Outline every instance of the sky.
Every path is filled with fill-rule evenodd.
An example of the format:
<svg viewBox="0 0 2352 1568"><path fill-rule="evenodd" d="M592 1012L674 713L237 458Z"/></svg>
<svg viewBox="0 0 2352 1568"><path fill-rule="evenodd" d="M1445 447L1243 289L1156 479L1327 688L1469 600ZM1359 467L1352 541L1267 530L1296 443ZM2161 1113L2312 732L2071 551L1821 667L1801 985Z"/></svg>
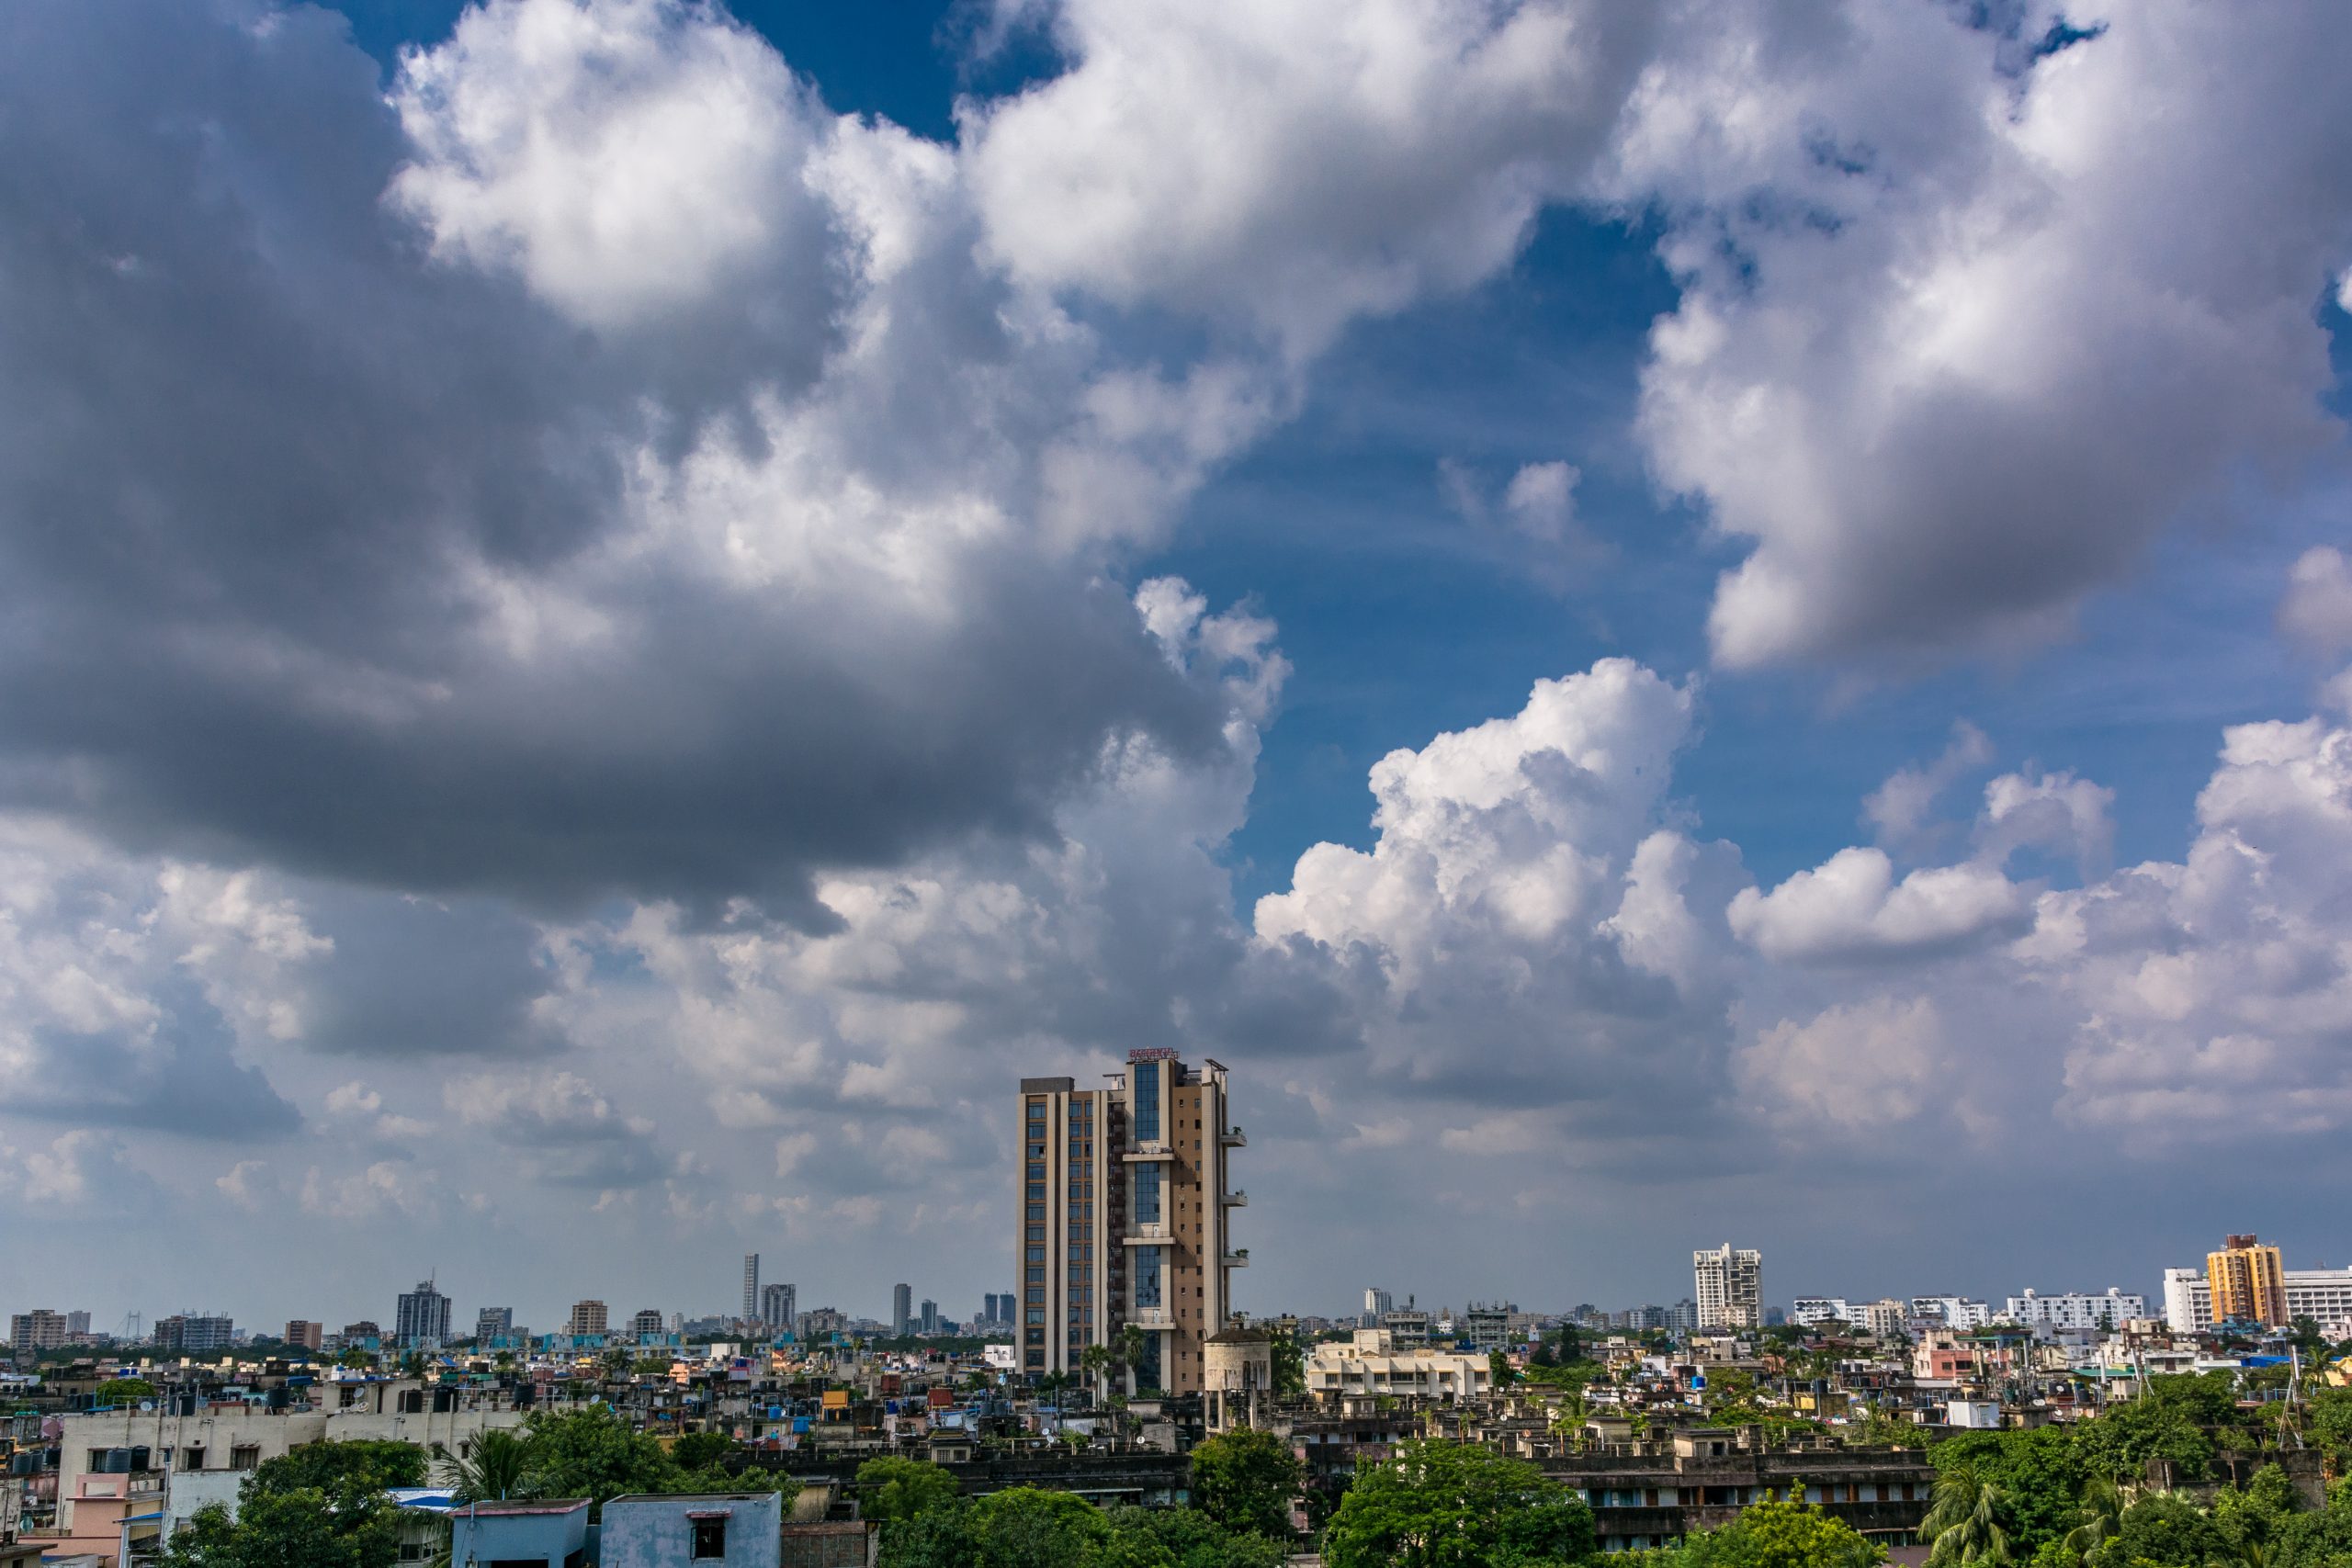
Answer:
<svg viewBox="0 0 2352 1568"><path fill-rule="evenodd" d="M2335 5L1887 0L1013 0L836 7L650 0L23 1L0 10L0 1279L6 1308L380 1321L416 1279L552 1328L571 1302L729 1311L748 1250L808 1304L880 1315L898 1280L958 1315L1010 1284L1016 1079L1107 1071L1142 1046L1229 1066L1250 1311L1350 1311L1371 1284L1434 1303L1672 1302L1698 1247L1760 1247L1767 1296L2136 1289L2249 1229L2303 1266L2352 1263L2338 1195L2352 1174L2352 16Z"/></svg>

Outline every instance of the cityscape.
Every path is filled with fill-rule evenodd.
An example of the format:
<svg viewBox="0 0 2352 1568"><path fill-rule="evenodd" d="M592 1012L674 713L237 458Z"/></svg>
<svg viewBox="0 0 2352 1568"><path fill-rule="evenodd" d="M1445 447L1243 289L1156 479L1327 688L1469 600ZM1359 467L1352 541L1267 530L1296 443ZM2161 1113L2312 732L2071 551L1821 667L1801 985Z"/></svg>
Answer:
<svg viewBox="0 0 2352 1568"><path fill-rule="evenodd" d="M2352 1568L2352 0L0 0L0 1568Z"/></svg>
<svg viewBox="0 0 2352 1568"><path fill-rule="evenodd" d="M99 1331L88 1309L12 1314L0 1527L14 1564L175 1568L216 1537L244 1551L285 1549L251 1522L273 1467L317 1466L310 1453L366 1456L393 1562L458 1551L559 1568L597 1530L605 1554L645 1564L717 1556L770 1565L920 1561L908 1491L955 1515L986 1551L992 1512L1051 1493L1105 1520L1206 1514L1218 1562L1347 1560L1364 1477L1421 1463L1438 1433L1539 1492L1555 1561L1596 1553L1647 1559L1797 1513L1819 1562L1936 1561L1961 1480L1997 1502L1998 1487L1937 1457L2042 1433L2079 1441L2201 1398L2205 1418L2141 1461L2152 1495L2277 1495L2269 1530L2300 1505L2332 1517L2352 1435L2352 1269L2296 1268L2256 1234L2230 1234L2197 1265L2163 1266L2160 1292L2023 1289L1997 1302L1946 1293L1863 1300L1769 1290L1763 1253L1729 1243L1691 1250L1690 1293L1667 1305L1522 1307L1505 1299L1429 1305L1371 1283L1354 1313L1250 1313L1236 1304L1250 1200L1236 1179L1250 1143L1231 1113L1249 1090L1223 1063L1141 1047L1098 1089L1060 1076L1017 1081L1019 1212L1005 1216L1014 1283L958 1318L900 1281L882 1315L810 1304L756 1252L741 1257L740 1297L717 1312L575 1300L558 1325L535 1332L507 1305L458 1305L429 1275L377 1319L241 1326L223 1315L179 1313ZM639 1479L520 1468L491 1496L481 1473L499 1444L563 1446L642 1441ZM1463 1529L1521 1530L1519 1508ZM1162 1525L1124 1523L1138 1550Z"/></svg>

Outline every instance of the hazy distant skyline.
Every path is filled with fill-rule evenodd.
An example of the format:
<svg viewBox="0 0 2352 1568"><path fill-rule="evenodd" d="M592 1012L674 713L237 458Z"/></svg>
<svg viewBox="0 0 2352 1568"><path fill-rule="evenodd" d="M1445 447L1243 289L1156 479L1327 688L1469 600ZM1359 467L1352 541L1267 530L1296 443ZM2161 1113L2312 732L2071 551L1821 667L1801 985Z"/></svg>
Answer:
<svg viewBox="0 0 2352 1568"><path fill-rule="evenodd" d="M2279 1242L2294 1268L2352 1259L2337 1194L2352 1168L2352 125L2343 6L1853 0L1092 0L722 9L673 0L378 0L339 11L248 0L18 0L0 15L0 1306L382 1320L417 1278L548 1329L572 1300L724 1312L749 1249L812 1305L880 1316L899 1279L959 1317L1012 1282L1011 1115L1020 1076L1106 1071L1132 1046L1173 1046L1232 1069L1244 1308L1338 1313L1372 1283L1429 1302L1672 1303L1697 1247L1760 1247L1767 1297L2139 1290L2239 1230Z"/></svg>

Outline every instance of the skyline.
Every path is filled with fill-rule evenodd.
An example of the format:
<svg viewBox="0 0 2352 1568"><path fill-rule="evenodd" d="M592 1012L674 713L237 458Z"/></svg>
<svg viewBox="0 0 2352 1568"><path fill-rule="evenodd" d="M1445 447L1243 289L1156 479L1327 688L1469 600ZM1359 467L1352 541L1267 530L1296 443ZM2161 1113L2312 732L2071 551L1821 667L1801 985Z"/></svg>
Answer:
<svg viewBox="0 0 2352 1568"><path fill-rule="evenodd" d="M2203 1279L2203 1253L2184 1252L2179 1259L2156 1266L2154 1289L2130 1279L2093 1285L2080 1280L1952 1287L1953 1281L1928 1281L1923 1289L1849 1290L1834 1281L1782 1289L1779 1281L1765 1284L1758 1300L1765 1310L1781 1310L1808 1298L1834 1297L1860 1302L1886 1297L1904 1299L1945 1295L1995 1303L2015 1296L2099 1295L2113 1288L2154 1304L2163 1300L2163 1276L2173 1269L2189 1269ZM1449 1287L1435 1293L1392 1287L1375 1280L1353 1287L1335 1287L1339 1306L1323 1300L1285 1304L1275 1310L1344 1320L1357 1315L1346 1303L1361 1302L1373 1291L1400 1305L1420 1296L1424 1310L1466 1309L1481 1301L1510 1302L1516 1309L1539 1314L1564 1314L1579 1305L1595 1305L1605 1313L1647 1305L1669 1308L1695 1293L1688 1269L1679 1294L1669 1289L1651 1300L1561 1301L1521 1300L1508 1290L1467 1292ZM500 1310L536 1334L560 1332L575 1303L602 1300L613 1322L621 1323L645 1309L695 1318L729 1316L711 1303L688 1300L643 1301L628 1306L614 1297L578 1293L537 1305L518 1305L487 1286L479 1303L445 1289L453 1326L469 1325L481 1311ZM181 1302L156 1312L132 1307L147 1327L166 1314L217 1315L232 1318L242 1332L259 1333L291 1318L273 1310L257 1313L233 1311L216 1303ZM850 1318L888 1323L893 1304L868 1313L854 1296L829 1289L815 1292L797 1303L798 1312L838 1310ZM984 1314L968 1312L952 1285L934 1296L933 1288L893 1280L888 1289L894 1293L904 1282L916 1301L934 1301L944 1317L968 1325ZM125 1313L109 1315L106 1309L43 1301L40 1310L88 1313L95 1331L112 1333L128 1320ZM369 1312L363 1309L300 1319L328 1326L359 1321L392 1322L391 1311ZM2300 1258L2288 1249L2283 1266L2290 1270L2343 1271L2352 1263ZM798 1296L806 1281L798 1274L779 1279L763 1276L763 1284L790 1287ZM438 1286L437 1278L430 1276L395 1292L397 1298L421 1283ZM978 1298L998 1293L1012 1299L1016 1292L997 1292L983 1282ZM1764 1259L1763 1277L1773 1279L1770 1258ZM2228 1239L2213 1237L2207 1250ZM9 1309L28 1312L30 1304Z"/></svg>
<svg viewBox="0 0 2352 1568"><path fill-rule="evenodd" d="M724 1309L747 1251L815 1305L1004 1290L1019 1079L1097 1077L1142 1047L1225 1062L1241 1128L1238 1307L1321 1311L1361 1291L1623 1304L1679 1298L1694 1247L1760 1249L1768 1296L2131 1289L2250 1229L2304 1268L2352 1260L2333 1193L2352 1179L2352 104L2328 71L2352 36L2344 8L1734 0L882 6L854 16L666 0L19 1L0 25L0 1233L6 1308L329 1314L328 1280L377 1316L416 1279L492 1280L526 1323L582 1296Z"/></svg>

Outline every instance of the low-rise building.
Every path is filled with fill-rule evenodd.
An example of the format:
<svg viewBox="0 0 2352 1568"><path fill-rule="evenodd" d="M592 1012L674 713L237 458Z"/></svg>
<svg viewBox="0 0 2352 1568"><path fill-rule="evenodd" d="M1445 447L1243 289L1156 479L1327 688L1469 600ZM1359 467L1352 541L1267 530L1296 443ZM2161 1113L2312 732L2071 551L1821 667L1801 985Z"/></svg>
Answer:
<svg viewBox="0 0 2352 1568"><path fill-rule="evenodd" d="M1397 1345L1388 1329L1358 1329L1348 1342L1318 1344L1309 1350L1305 1370L1307 1393L1320 1402L1351 1396L1409 1396L1453 1401L1484 1393L1491 1388L1491 1369L1487 1356Z"/></svg>
<svg viewBox="0 0 2352 1568"><path fill-rule="evenodd" d="M1663 1546L1732 1523L1747 1506L1802 1485L1806 1499L1884 1547L1914 1544L1928 1506L1935 1472L1923 1451L1825 1446L1770 1450L1755 1441L1755 1433L1719 1428L1688 1428L1661 1442L1611 1444L1602 1450L1563 1453L1538 1461L1547 1476L1577 1489L1592 1508L1600 1541L1605 1552Z"/></svg>
<svg viewBox="0 0 2352 1568"><path fill-rule="evenodd" d="M144 1456L147 1469L177 1476L194 1472L245 1472L298 1447L320 1441L359 1439L401 1440L427 1448L437 1441L454 1451L481 1430L519 1425L527 1412L495 1403L467 1403L454 1388L436 1388L411 1379L324 1382L313 1386L314 1407L272 1409L265 1404L200 1405L159 1400L155 1410L118 1409L65 1415L58 1422L60 1523L71 1525L82 1476L118 1470L133 1455Z"/></svg>
<svg viewBox="0 0 2352 1568"><path fill-rule="evenodd" d="M599 1568L687 1568L687 1564L705 1564L711 1568L779 1568L783 1516L780 1492L713 1495L633 1495L616 1498L604 1505L599 1529Z"/></svg>
<svg viewBox="0 0 2352 1568"><path fill-rule="evenodd" d="M590 1503L583 1499L483 1502L450 1508L451 1562L491 1564L494 1568L579 1568L586 1562Z"/></svg>

